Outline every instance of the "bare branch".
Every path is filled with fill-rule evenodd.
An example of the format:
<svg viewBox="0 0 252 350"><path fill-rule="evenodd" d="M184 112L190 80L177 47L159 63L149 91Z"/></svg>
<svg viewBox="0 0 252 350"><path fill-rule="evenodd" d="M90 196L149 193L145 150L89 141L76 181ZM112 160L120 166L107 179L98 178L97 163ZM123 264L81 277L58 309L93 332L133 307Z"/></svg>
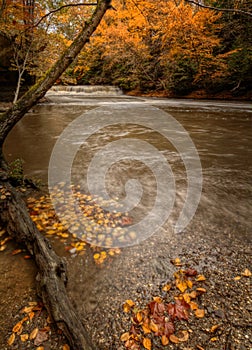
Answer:
<svg viewBox="0 0 252 350"><path fill-rule="evenodd" d="M191 3L200 7L209 9L218 11L225 12L239 13L247 16L251 16L252 18L252 13L250 12L238 9L221 8L205 5L204 4L194 0L185 0L186 2Z"/></svg>
<svg viewBox="0 0 252 350"><path fill-rule="evenodd" d="M40 18L38 22L33 26L36 27L46 18L52 14L60 11L65 8L73 7L84 6L97 6L97 3L79 3L77 4L71 4L63 5L60 7L56 9L52 10Z"/></svg>

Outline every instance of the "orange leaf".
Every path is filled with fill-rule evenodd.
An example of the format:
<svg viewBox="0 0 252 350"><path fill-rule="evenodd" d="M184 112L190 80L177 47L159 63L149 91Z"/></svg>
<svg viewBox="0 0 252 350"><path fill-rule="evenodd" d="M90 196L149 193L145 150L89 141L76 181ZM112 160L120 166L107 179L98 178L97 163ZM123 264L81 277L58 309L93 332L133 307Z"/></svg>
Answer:
<svg viewBox="0 0 252 350"><path fill-rule="evenodd" d="M150 328L146 325L142 325L143 332L146 334L151 333L151 332Z"/></svg>
<svg viewBox="0 0 252 350"><path fill-rule="evenodd" d="M142 320L143 316L142 317L142 312L139 311L138 313L137 311L136 318L139 324Z"/></svg>
<svg viewBox="0 0 252 350"><path fill-rule="evenodd" d="M242 272L242 276L249 277L252 275L251 271L247 268L243 271L245 272Z"/></svg>
<svg viewBox="0 0 252 350"><path fill-rule="evenodd" d="M32 340L36 338L38 332L38 328L37 328L33 329L33 330L30 334L29 339Z"/></svg>
<svg viewBox="0 0 252 350"><path fill-rule="evenodd" d="M151 350L152 345L151 344L151 340L148 338L144 338L143 341L143 345L145 349L150 350Z"/></svg>
<svg viewBox="0 0 252 350"><path fill-rule="evenodd" d="M189 335L188 331L184 330L180 330L182 331L179 331L178 336L179 342L185 342L189 339Z"/></svg>
<svg viewBox="0 0 252 350"><path fill-rule="evenodd" d="M204 288L197 288L196 291L202 293L206 293L206 289Z"/></svg>
<svg viewBox="0 0 252 350"><path fill-rule="evenodd" d="M124 342L128 340L129 340L130 336L129 332L126 332L122 334L120 338L121 341Z"/></svg>
<svg viewBox="0 0 252 350"><path fill-rule="evenodd" d="M198 308L198 307L197 303L191 301L189 304L192 311L193 310L197 310Z"/></svg>
<svg viewBox="0 0 252 350"><path fill-rule="evenodd" d="M211 333L213 333L221 326L217 324L218 325L213 325L210 330Z"/></svg>
<svg viewBox="0 0 252 350"><path fill-rule="evenodd" d="M163 335L161 339L162 345L164 346L168 345L169 341L168 337L165 335Z"/></svg>
<svg viewBox="0 0 252 350"><path fill-rule="evenodd" d="M16 333L21 329L22 325L22 321L20 321L13 327L12 331L15 333Z"/></svg>
<svg viewBox="0 0 252 350"><path fill-rule="evenodd" d="M62 350L70 350L70 348L68 344L64 344L62 348Z"/></svg>
<svg viewBox="0 0 252 350"><path fill-rule="evenodd" d="M204 275L198 275L196 279L196 281L199 281L197 282L201 281L205 281L206 279Z"/></svg>
<svg viewBox="0 0 252 350"><path fill-rule="evenodd" d="M189 304L191 300L190 295L191 294L185 293L183 295L183 299Z"/></svg>
<svg viewBox="0 0 252 350"><path fill-rule="evenodd" d="M157 333L155 332L158 332L159 328L157 324L155 324L152 320L150 323L150 328L153 332Z"/></svg>
<svg viewBox="0 0 252 350"><path fill-rule="evenodd" d="M176 286L183 294L187 288L187 282L179 279L177 279L176 282Z"/></svg>
<svg viewBox="0 0 252 350"><path fill-rule="evenodd" d="M162 299L159 297L153 297L153 300L158 303L162 303Z"/></svg>
<svg viewBox="0 0 252 350"><path fill-rule="evenodd" d="M178 344L179 342L179 341L178 337L173 334L172 335L171 334L169 338L172 343Z"/></svg>
<svg viewBox="0 0 252 350"><path fill-rule="evenodd" d="M191 299L195 299L197 296L197 292L195 291L191 291L193 292L189 293L189 295Z"/></svg>
<svg viewBox="0 0 252 350"><path fill-rule="evenodd" d="M216 337L214 337L209 340L212 342L214 342L218 340L218 338Z"/></svg>
<svg viewBox="0 0 252 350"><path fill-rule="evenodd" d="M29 335L27 334L22 334L20 337L20 338L22 342L26 342L29 338Z"/></svg>
<svg viewBox="0 0 252 350"><path fill-rule="evenodd" d="M198 318L203 318L205 315L205 311L202 309L197 309L195 312L195 316Z"/></svg>
<svg viewBox="0 0 252 350"><path fill-rule="evenodd" d="M167 284L162 288L162 290L167 292L171 289L171 285Z"/></svg>
<svg viewBox="0 0 252 350"><path fill-rule="evenodd" d="M15 340L15 333L12 333L10 337L8 338L8 342L7 342L9 346L13 344Z"/></svg>

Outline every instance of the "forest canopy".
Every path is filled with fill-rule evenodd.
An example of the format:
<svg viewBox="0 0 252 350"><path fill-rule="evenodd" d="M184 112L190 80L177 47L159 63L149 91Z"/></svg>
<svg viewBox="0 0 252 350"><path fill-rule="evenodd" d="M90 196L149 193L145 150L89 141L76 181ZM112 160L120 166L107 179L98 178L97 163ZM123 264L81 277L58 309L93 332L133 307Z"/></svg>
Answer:
<svg viewBox="0 0 252 350"><path fill-rule="evenodd" d="M208 0L203 3L205 7L197 5L195 1L163 0L113 0L111 10L107 12L99 27L81 53L62 76L59 83L68 84L107 84L119 86L125 91L136 91L140 93L157 92L162 91L172 95L186 95L194 91L204 90L210 93L222 91L230 91L237 96L245 93L252 84L252 23L251 19L252 5L248 0ZM0 35L8 39L12 49L11 69L18 72L18 81L21 86L23 75L27 73L36 79L40 78L59 57L66 47L70 45L81 29L83 18L89 18L94 2L73 0L67 1L3 0L0 9Z"/></svg>

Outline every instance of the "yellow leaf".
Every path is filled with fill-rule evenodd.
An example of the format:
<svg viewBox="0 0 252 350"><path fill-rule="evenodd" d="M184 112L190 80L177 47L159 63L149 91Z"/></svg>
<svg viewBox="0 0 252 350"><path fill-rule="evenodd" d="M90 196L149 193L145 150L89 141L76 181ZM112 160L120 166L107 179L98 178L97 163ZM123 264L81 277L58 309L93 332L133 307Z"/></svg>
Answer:
<svg viewBox="0 0 252 350"><path fill-rule="evenodd" d="M168 345L169 341L168 337L165 335L163 335L161 339L162 345L164 346Z"/></svg>
<svg viewBox="0 0 252 350"><path fill-rule="evenodd" d="M172 343L178 344L179 342L179 341L178 337L173 334L172 335L171 334L169 338Z"/></svg>
<svg viewBox="0 0 252 350"><path fill-rule="evenodd" d="M193 286L193 282L191 280L187 280L186 282L189 289L191 289Z"/></svg>
<svg viewBox="0 0 252 350"><path fill-rule="evenodd" d="M172 264L176 266L182 266L181 260L178 258L174 258L176 259L171 260Z"/></svg>
<svg viewBox="0 0 252 350"><path fill-rule="evenodd" d="M196 291L200 293L206 293L206 289L204 288L197 288Z"/></svg>
<svg viewBox="0 0 252 350"><path fill-rule="evenodd" d="M150 350L151 350L152 344L151 345L151 340L148 338L144 338L143 341L143 345L145 349Z"/></svg>
<svg viewBox="0 0 252 350"><path fill-rule="evenodd" d="M237 281L241 279L241 276L238 276L234 277L234 280Z"/></svg>
<svg viewBox="0 0 252 350"><path fill-rule="evenodd" d="M177 279L176 282L176 286L183 294L187 288L187 282L183 280Z"/></svg>
<svg viewBox="0 0 252 350"><path fill-rule="evenodd" d="M216 337L214 337L209 340L212 342L214 342L218 340L218 338Z"/></svg>
<svg viewBox="0 0 252 350"><path fill-rule="evenodd" d="M195 316L198 318L203 318L205 315L205 311L202 309L197 309L195 312Z"/></svg>
<svg viewBox="0 0 252 350"><path fill-rule="evenodd" d="M171 289L171 285L167 284L162 288L162 290L167 292Z"/></svg>
<svg viewBox="0 0 252 350"><path fill-rule="evenodd" d="M196 279L196 281L205 281L206 279L204 275L198 275Z"/></svg>
<svg viewBox="0 0 252 350"><path fill-rule="evenodd" d="M131 307L135 305L135 302L131 300L126 300L125 303L126 303Z"/></svg>
<svg viewBox="0 0 252 350"><path fill-rule="evenodd" d="M26 342L29 338L29 335L27 334L22 334L20 337L20 338L22 342Z"/></svg>
<svg viewBox="0 0 252 350"><path fill-rule="evenodd" d="M38 332L38 328L37 328L33 329L33 330L30 334L29 339L32 340L36 338Z"/></svg>
<svg viewBox="0 0 252 350"><path fill-rule="evenodd" d="M190 295L188 293L184 293L183 295L183 299L189 304L191 300Z"/></svg>
<svg viewBox="0 0 252 350"><path fill-rule="evenodd" d="M120 338L121 341L124 342L128 340L129 340L130 336L130 333L128 332L126 332L122 334Z"/></svg>
<svg viewBox="0 0 252 350"><path fill-rule="evenodd" d="M70 348L68 344L64 344L62 348L62 350L70 350ZM37 348L36 350L38 350Z"/></svg>
<svg viewBox="0 0 252 350"><path fill-rule="evenodd" d="M7 345L12 345L14 343L15 339L15 333L12 333L10 337L9 338L7 343L9 344Z"/></svg>
<svg viewBox="0 0 252 350"><path fill-rule="evenodd" d="M251 271L250 270L246 268L244 271L243 273L242 271L242 276L249 277L252 275Z"/></svg>

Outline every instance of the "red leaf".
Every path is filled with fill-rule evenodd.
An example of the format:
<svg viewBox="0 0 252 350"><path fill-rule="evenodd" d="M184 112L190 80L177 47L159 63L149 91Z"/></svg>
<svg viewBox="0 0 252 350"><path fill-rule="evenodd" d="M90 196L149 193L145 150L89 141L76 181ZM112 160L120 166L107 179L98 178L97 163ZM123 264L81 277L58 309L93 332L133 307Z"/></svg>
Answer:
<svg viewBox="0 0 252 350"><path fill-rule="evenodd" d="M196 276L198 273L195 269L191 268L189 268L185 271L185 275L188 276Z"/></svg>
<svg viewBox="0 0 252 350"><path fill-rule="evenodd" d="M175 303L169 303L167 306L167 310L172 320L176 318L180 319L179 320L183 319L188 320L188 316L187 309L191 308L190 307L190 305L183 300L176 299Z"/></svg>
<svg viewBox="0 0 252 350"><path fill-rule="evenodd" d="M159 303L155 301L153 301L148 304L148 305L150 309L151 313L152 316L156 318L158 316L163 316L165 311L165 305L163 303Z"/></svg>
<svg viewBox="0 0 252 350"><path fill-rule="evenodd" d="M173 323L171 322L166 322L165 321L164 330L163 334L167 336L168 337L175 332L175 328Z"/></svg>

